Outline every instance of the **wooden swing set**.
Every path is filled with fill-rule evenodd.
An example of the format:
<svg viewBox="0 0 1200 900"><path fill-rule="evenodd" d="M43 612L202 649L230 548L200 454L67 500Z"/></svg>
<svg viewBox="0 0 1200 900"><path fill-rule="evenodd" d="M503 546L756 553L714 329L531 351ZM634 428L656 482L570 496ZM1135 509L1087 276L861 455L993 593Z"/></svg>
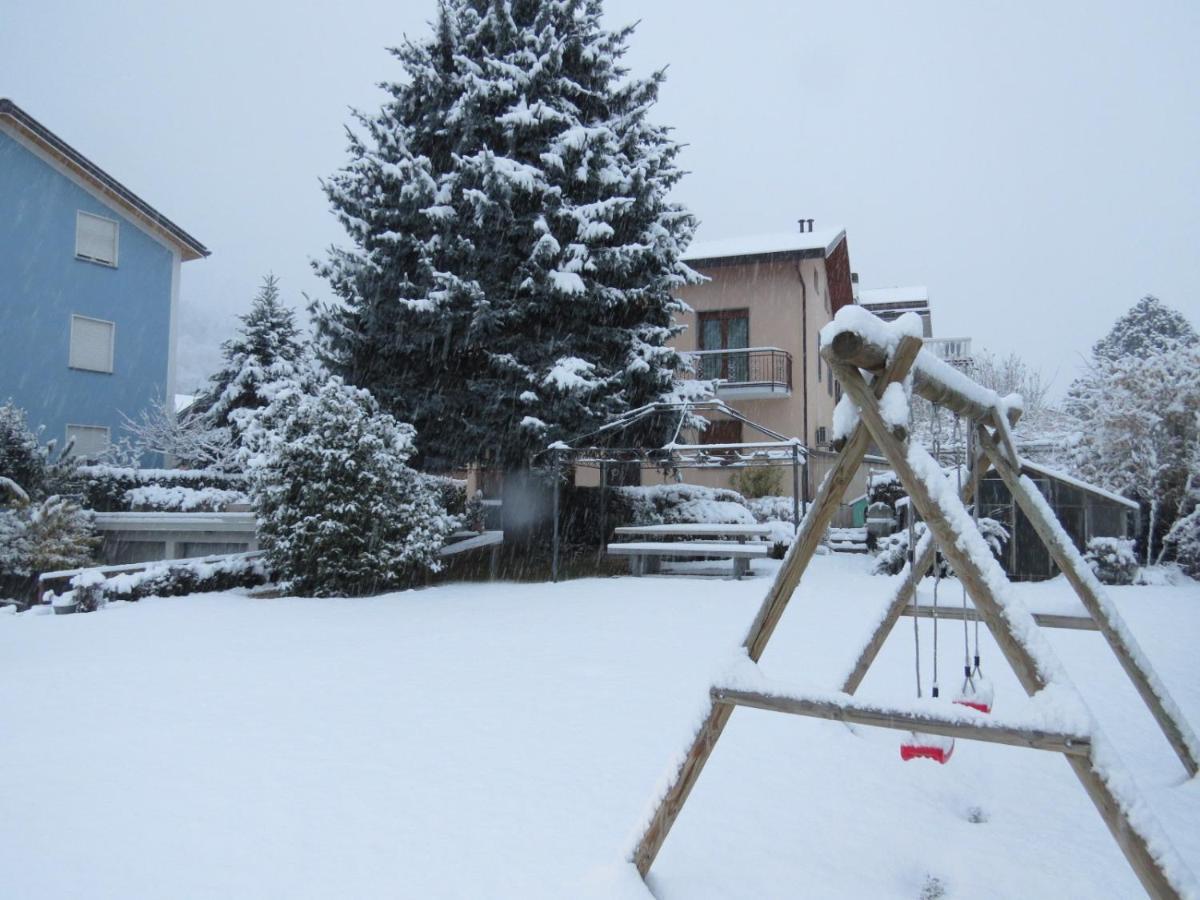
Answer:
<svg viewBox="0 0 1200 900"><path fill-rule="evenodd" d="M1195 882L1144 810L1131 817L1129 790L1101 748L1108 745L1080 699L1078 704L1090 726L1075 733L1034 725L1007 725L955 705L942 714L924 705L910 710L888 708L853 697L899 617L923 608L909 605L940 549L1029 697L1053 686L1057 695L1076 696L1043 643L1038 627L1090 627L1101 632L1189 776L1200 771L1200 744L1058 520L1022 468L1009 431L1021 411L1004 409L987 391L922 348L921 339L907 336L885 346L875 327L841 328L820 352L859 411L859 419L813 503L742 644L752 664L757 664L816 550L871 442L883 452L928 530L910 551L908 570L838 693L747 689L742 682L710 688L711 708L633 851L632 861L645 878L735 708L741 706L949 738L970 739L1063 753L1149 896L1176 899L1196 892ZM979 478L990 467L997 471L1089 614L1060 624L1054 616L1036 619L1007 591L1008 579L988 551L967 510ZM889 385L902 384L911 374L912 392L953 412L972 430L974 448L968 476L956 494L929 453L907 437L904 425L886 419L880 401Z"/></svg>

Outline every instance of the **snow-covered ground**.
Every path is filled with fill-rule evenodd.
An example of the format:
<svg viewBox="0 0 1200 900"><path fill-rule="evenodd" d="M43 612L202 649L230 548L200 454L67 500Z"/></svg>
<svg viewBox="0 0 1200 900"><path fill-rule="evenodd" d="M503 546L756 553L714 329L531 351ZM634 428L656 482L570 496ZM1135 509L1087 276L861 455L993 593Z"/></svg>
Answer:
<svg viewBox="0 0 1200 900"><path fill-rule="evenodd" d="M554 585L460 584L366 600L251 599L235 593L149 600L76 616L0 615L0 736L0 896L25 898L648 897L625 857L654 793L706 707L706 691L740 642L777 562L755 562L760 576L742 581L681 577L595 579ZM651 885L659 898L872 897L917 900L930 877L940 880L947 898L1137 897L1141 888L1066 764L1055 754L961 742L948 766L899 760L898 733L738 709L652 871ZM1181 767L1096 632L1053 631L1050 640L1190 868L1200 872L1200 782L1185 782ZM866 575L863 556L817 558L762 661L772 679L835 688L894 581ZM1200 726L1200 584L1111 589L1120 610L1190 720ZM898 701L913 695L911 620L903 619L859 694ZM1027 701L989 639L982 663L995 682L998 709L1017 709ZM1034 609L1075 609L1062 579L1014 589ZM962 661L961 623L941 623L942 685L952 686ZM927 661L931 624L923 622Z"/></svg>

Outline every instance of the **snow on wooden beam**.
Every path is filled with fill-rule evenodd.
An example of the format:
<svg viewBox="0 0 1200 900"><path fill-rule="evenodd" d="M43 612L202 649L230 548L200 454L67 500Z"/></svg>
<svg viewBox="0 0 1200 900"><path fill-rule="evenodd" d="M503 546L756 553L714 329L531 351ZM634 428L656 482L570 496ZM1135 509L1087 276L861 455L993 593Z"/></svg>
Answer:
<svg viewBox="0 0 1200 900"><path fill-rule="evenodd" d="M974 609L969 608L965 610L960 606L940 606L935 609L929 605L919 605L914 608L911 604L902 609L901 614L908 617L933 618L960 621L964 619L972 621L979 617ZM1098 631L1100 627L1095 620L1088 616L1069 615L1032 612L1035 621L1040 627Z"/></svg>
<svg viewBox="0 0 1200 900"><path fill-rule="evenodd" d="M714 702L842 722L903 731L911 731L1049 751L1085 757L1091 753L1091 741L1086 735L1063 732L1023 725L1008 724L991 716L958 705L944 716L916 709L890 708L862 702L847 694L817 697L794 694L782 695L758 691L719 687L713 687L710 693Z"/></svg>
<svg viewBox="0 0 1200 900"><path fill-rule="evenodd" d="M926 349L922 349L912 369L914 392L925 399L973 421L988 419L998 407L1001 399L992 391L985 389ZM848 329L836 332L828 349L836 362L874 373L882 372L889 357L889 348L864 331ZM1021 415L1021 408L1011 405L1005 409L1009 420L1013 425Z"/></svg>

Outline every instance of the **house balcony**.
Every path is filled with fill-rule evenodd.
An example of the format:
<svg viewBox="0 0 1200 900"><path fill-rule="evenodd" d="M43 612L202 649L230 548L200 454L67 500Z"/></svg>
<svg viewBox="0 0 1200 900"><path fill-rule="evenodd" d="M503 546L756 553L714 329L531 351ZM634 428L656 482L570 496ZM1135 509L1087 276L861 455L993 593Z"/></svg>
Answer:
<svg viewBox="0 0 1200 900"><path fill-rule="evenodd" d="M924 338L924 346L941 359L952 364L968 363L971 358L971 338Z"/></svg>
<svg viewBox="0 0 1200 900"><path fill-rule="evenodd" d="M761 399L790 397L792 385L792 356L787 351L772 347L754 347L728 350L710 350L690 351L685 354L692 359L694 377L718 382L717 395L723 399Z"/></svg>

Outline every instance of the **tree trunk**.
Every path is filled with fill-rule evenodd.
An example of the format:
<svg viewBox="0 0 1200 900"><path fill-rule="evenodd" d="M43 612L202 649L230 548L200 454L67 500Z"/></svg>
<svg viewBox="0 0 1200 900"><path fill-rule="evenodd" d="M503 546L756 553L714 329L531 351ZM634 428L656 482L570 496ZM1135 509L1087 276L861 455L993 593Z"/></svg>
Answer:
<svg viewBox="0 0 1200 900"><path fill-rule="evenodd" d="M1155 497L1150 504L1149 524L1147 533L1145 559L1145 565L1151 566L1153 539L1157 521L1157 516L1159 504L1159 500Z"/></svg>

